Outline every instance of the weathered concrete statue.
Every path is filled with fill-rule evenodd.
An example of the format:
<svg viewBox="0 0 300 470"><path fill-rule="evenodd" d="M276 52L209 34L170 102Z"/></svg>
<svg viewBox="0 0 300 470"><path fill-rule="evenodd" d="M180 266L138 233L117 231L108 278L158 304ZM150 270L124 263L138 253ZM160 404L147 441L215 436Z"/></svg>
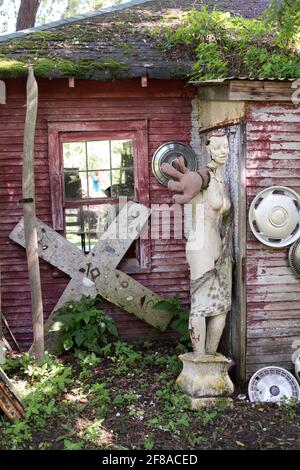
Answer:
<svg viewBox="0 0 300 470"><path fill-rule="evenodd" d="M191 308L189 320L189 329L194 353L189 353L181 356L184 366L183 374L186 367L200 368L200 364L206 368L213 363L218 363L217 368L222 369L221 361L223 364L223 376L227 375L227 370L229 362L224 356L215 356L225 326L226 316L231 307L232 263L231 258L231 236L229 215L231 205L227 188L223 178L223 169L229 154L229 147L227 137L221 131L211 132L206 145L212 159L207 167L194 172L189 171L185 166L183 156L175 161L176 169L171 165L166 164L161 167L164 173L177 181L170 180L168 186L170 190L178 193L172 199L179 204L191 203L193 208L193 220L186 247L186 256L190 267L191 283ZM233 390L226 377L227 387L226 395ZM198 396L204 395L199 391ZM215 397L218 393L212 393Z"/></svg>

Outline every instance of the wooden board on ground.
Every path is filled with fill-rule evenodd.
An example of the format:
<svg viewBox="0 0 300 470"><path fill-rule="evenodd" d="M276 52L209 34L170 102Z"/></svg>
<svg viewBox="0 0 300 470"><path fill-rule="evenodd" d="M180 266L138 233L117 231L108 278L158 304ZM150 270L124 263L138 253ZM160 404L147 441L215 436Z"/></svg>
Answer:
<svg viewBox="0 0 300 470"><path fill-rule="evenodd" d="M13 386L8 378L0 367L0 407L7 417L11 420L20 419L24 418L24 409L22 404L15 392Z"/></svg>

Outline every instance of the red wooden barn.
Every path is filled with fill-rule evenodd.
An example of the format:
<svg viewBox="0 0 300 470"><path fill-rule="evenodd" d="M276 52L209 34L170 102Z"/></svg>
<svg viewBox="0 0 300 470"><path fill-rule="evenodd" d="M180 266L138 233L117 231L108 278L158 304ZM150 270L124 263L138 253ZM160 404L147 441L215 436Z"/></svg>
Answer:
<svg viewBox="0 0 300 470"><path fill-rule="evenodd" d="M9 240L9 234L22 216L21 197L23 130L24 132L26 70L20 61L24 56L33 61L39 88L39 104L35 146L36 198L38 217L87 253L95 242L95 223L99 232L104 231L108 223L110 207L120 195L126 195L148 206L171 202L171 195L153 176L151 165L152 154L163 143L175 140L191 144L203 164L203 136L209 129L227 126L231 150L229 181L234 208L235 274L233 290L234 307L227 328L227 352L236 360L239 378L243 379L260 366L274 364L291 368L292 341L300 336L299 281L289 268L287 249L275 250L262 245L252 234L246 222L249 205L261 188L280 184L300 191L300 113L299 106L291 101L293 90L291 81L233 79L189 84L188 78L193 62L183 50L180 56L165 53L157 48L149 32L164 17L175 15L192 7L194 1L178 0L148 1L136 0L104 10L6 36L0 37L0 52L10 61L0 67L0 78L6 89L6 99L0 103L0 223L3 313L22 348L27 349L32 340L31 307L25 250ZM119 267L162 296L178 295L184 304L189 304L189 274L184 251L185 239L165 239L162 236L134 243ZM68 283L68 277L45 262L41 262L44 313L48 316ZM107 303L106 308L115 317L122 339L161 338L162 333ZM263 11L269 1L234 1L221 1L218 8L248 17L255 17ZM106 156L101 163L101 179L93 156L100 150ZM210 9L217 3L207 0L206 4Z"/></svg>

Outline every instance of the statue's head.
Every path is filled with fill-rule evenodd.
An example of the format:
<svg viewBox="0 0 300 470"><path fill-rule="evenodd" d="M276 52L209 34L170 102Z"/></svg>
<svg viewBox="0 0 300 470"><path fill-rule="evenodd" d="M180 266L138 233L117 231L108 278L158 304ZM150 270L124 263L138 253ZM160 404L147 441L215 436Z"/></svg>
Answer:
<svg viewBox="0 0 300 470"><path fill-rule="evenodd" d="M229 146L227 136L221 131L216 131L209 134L208 137L207 144L206 144L211 157L212 162L219 166L224 165L228 157L229 153Z"/></svg>

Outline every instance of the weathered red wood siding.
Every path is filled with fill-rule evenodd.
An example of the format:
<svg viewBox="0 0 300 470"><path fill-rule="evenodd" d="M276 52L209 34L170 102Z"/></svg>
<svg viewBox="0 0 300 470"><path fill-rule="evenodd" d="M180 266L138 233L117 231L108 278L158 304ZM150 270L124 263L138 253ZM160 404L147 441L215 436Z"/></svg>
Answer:
<svg viewBox="0 0 300 470"><path fill-rule="evenodd" d="M258 368L268 365L276 365L292 369L291 355L293 342L296 338L300 339L300 280L293 275L288 263L288 249L275 250L262 245L252 234L248 224L247 237L247 257L246 268L247 290L247 373L248 377ZM283 185L300 192L300 108L292 104L260 103L249 103L247 117L247 203L248 209L255 195L264 188L274 185Z"/></svg>
<svg viewBox="0 0 300 470"><path fill-rule="evenodd" d="M150 170L152 155L159 145L170 140L190 141L191 119L191 98L195 91L180 81L160 81L150 80L148 88L142 88L139 80L103 83L76 81L75 88L68 88L68 80L39 80L39 107L36 137L36 189L37 215L46 223L51 225L51 211L48 156L47 117L74 115L90 117L140 117L148 119L149 171L151 175L149 183L151 203L171 202L171 196L166 189L157 183ZM9 240L8 235L22 215L20 203L22 171L22 149L25 112L25 80L7 80L7 105L0 105L0 233L2 276L2 302L3 310L17 339L24 349L30 345L32 336L30 300L25 251ZM189 280L184 251L184 240L155 240L151 244L152 271L133 276L145 285L164 296L177 294L185 304L189 300ZM41 272L45 315L48 316L66 286L68 279L45 262L41 262ZM120 332L124 338L152 337L157 335L156 331L134 317L114 308L110 305L108 309L116 319Z"/></svg>

